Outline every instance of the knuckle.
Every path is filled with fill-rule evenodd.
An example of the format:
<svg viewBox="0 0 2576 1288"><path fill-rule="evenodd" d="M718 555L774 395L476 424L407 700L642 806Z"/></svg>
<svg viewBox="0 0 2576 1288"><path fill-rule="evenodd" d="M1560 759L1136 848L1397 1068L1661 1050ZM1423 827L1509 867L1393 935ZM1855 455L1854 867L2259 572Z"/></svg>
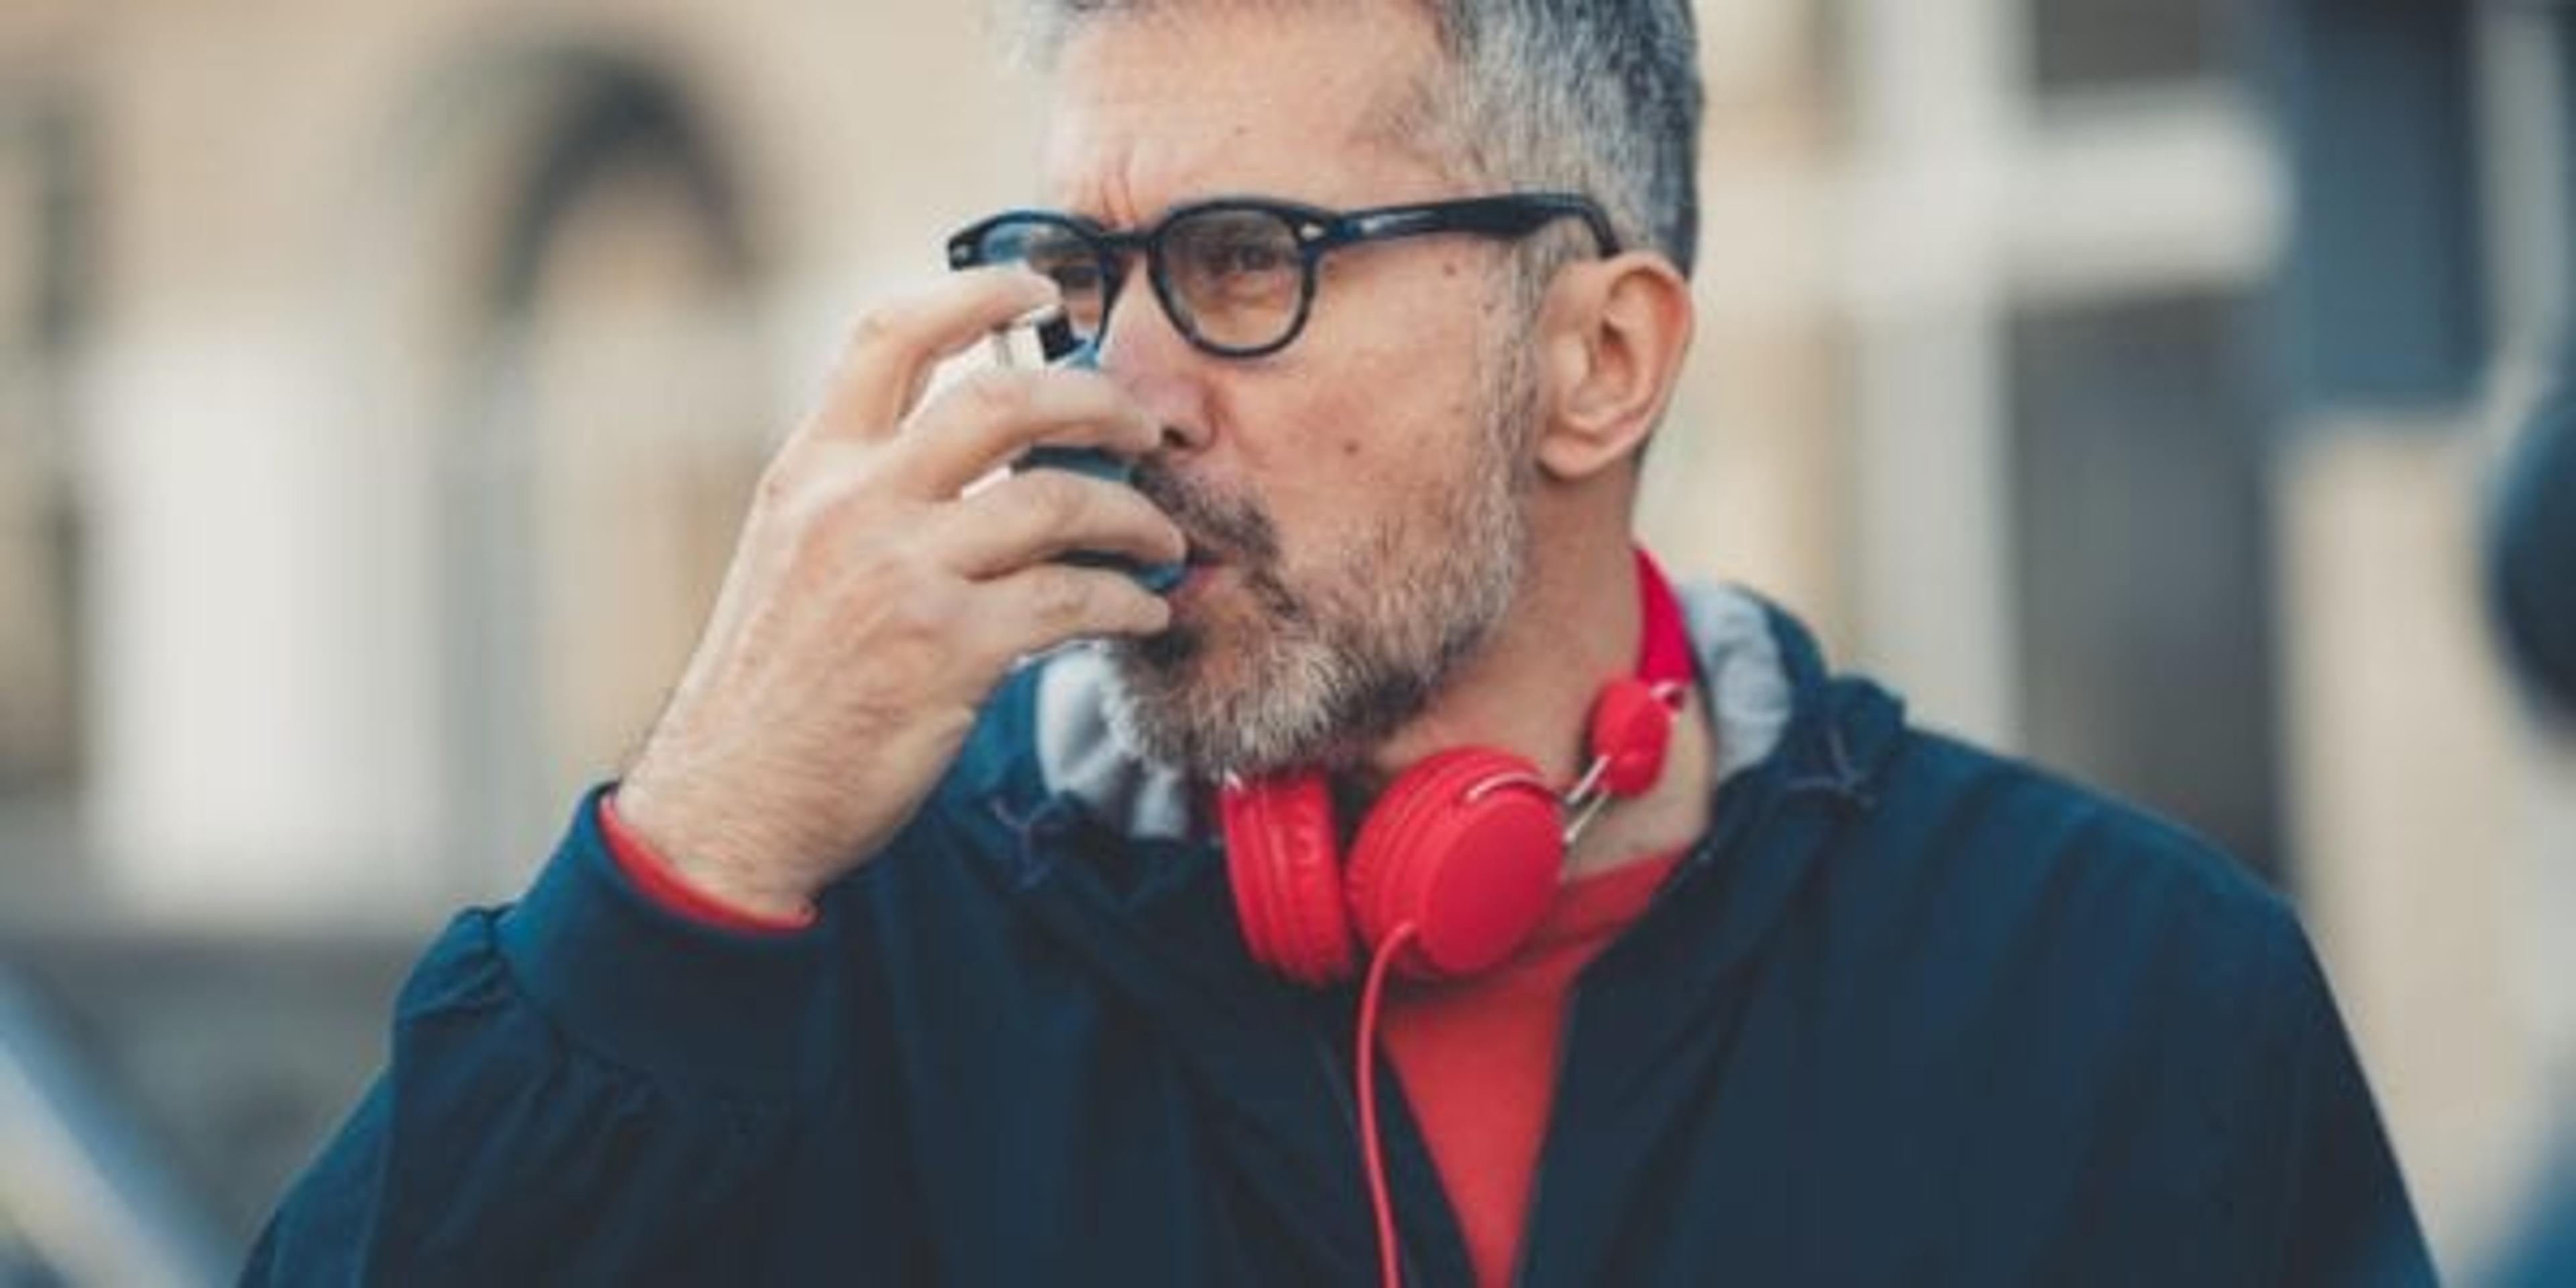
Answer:
<svg viewBox="0 0 2576 1288"><path fill-rule="evenodd" d="M947 582L933 557L917 538L897 537L883 542L879 548L879 557L884 567L886 585L882 588L898 611L916 615L923 620L938 620L947 605Z"/></svg>
<svg viewBox="0 0 2576 1288"><path fill-rule="evenodd" d="M764 480L762 503L775 522L791 533L800 545L817 548L818 553L840 542L848 517L853 511L857 491L856 480L843 470L800 470L778 482L774 489Z"/></svg>
<svg viewBox="0 0 2576 1288"><path fill-rule="evenodd" d="M758 478L754 493L754 507L763 512L783 516L794 512L804 487L801 472L787 454L783 453L771 461Z"/></svg>
<svg viewBox="0 0 2576 1288"><path fill-rule="evenodd" d="M982 420L1003 420L1023 417L1030 409L1034 397L1025 373L989 367L977 372L961 383L960 396L969 411Z"/></svg>
<svg viewBox="0 0 2576 1288"><path fill-rule="evenodd" d="M1067 528L1079 525L1090 511L1091 493L1081 478L1068 472L1050 469L1032 472L1029 476L1029 502L1050 528Z"/></svg>
<svg viewBox="0 0 2576 1288"><path fill-rule="evenodd" d="M893 305L879 304L864 310L851 324L844 340L842 356L846 359L898 345L904 342L909 330L900 313Z"/></svg>
<svg viewBox="0 0 2576 1288"><path fill-rule="evenodd" d="M918 598L905 600L889 607L887 615L890 637L906 665L900 669L910 671L928 670L944 650L942 646L951 622L950 616L933 603Z"/></svg>
<svg viewBox="0 0 2576 1288"><path fill-rule="evenodd" d="M1060 628L1086 619L1090 613L1093 595L1089 579L1069 569L1054 568L1037 580L1032 592L1033 610L1040 620L1051 626Z"/></svg>
<svg viewBox="0 0 2576 1288"><path fill-rule="evenodd" d="M937 641L947 635L958 616L957 597L953 588L925 555L907 543L896 543L884 550L877 574L862 594L875 606L878 617L894 638L919 642Z"/></svg>
<svg viewBox="0 0 2576 1288"><path fill-rule="evenodd" d="M866 453L833 443L792 443L773 456L759 475L754 491L754 500L761 505L791 510L810 508L818 502L830 502L858 489L867 479L872 458Z"/></svg>

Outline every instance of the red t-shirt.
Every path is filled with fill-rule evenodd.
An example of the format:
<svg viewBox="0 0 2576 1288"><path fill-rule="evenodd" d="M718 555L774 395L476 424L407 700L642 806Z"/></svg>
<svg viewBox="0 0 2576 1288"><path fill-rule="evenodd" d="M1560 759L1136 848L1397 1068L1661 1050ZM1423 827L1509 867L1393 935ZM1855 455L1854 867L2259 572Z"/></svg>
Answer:
<svg viewBox="0 0 2576 1288"><path fill-rule="evenodd" d="M1506 1285L1512 1277L1554 1091L1569 990L1579 972L1642 913L1679 857L1678 853L1634 862L1566 886L1531 942L1503 966L1464 981L1394 985L1386 1000L1379 1037L1408 1091L1408 1105L1419 1124L1460 1224L1480 1285Z"/></svg>

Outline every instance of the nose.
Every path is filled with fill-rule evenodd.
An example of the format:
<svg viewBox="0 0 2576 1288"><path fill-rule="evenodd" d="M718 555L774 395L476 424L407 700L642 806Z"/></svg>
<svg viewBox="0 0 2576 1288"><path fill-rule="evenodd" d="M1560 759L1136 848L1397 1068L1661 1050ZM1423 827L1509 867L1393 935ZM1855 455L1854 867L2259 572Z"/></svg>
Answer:
<svg viewBox="0 0 2576 1288"><path fill-rule="evenodd" d="M1099 368L1112 378L1163 426L1158 453L1187 454L1204 450L1212 440L1212 409L1208 379L1213 359L1197 350L1175 326L1152 287L1140 274L1132 277L1103 321L1097 349Z"/></svg>

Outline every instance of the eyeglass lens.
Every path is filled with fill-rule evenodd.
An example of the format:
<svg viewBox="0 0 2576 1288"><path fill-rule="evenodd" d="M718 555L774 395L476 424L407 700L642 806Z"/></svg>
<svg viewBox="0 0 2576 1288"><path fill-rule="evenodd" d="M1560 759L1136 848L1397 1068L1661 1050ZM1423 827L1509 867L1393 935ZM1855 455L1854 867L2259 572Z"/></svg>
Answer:
<svg viewBox="0 0 2576 1288"><path fill-rule="evenodd" d="M1097 337L1106 308L1107 284L1102 256L1086 237L1069 225L1038 219L1013 219L997 222L984 232L977 247L977 262L993 265L1022 265L1057 282L1067 315L1079 339L1087 343Z"/></svg>
<svg viewBox="0 0 2576 1288"><path fill-rule="evenodd" d="M1158 288L1177 325L1198 342L1224 350L1254 350L1277 343L1293 331L1304 303L1305 267L1298 230L1280 214L1252 209L1217 207L1187 213L1163 225L1150 252ZM1097 340L1108 303L1110 267L1098 245L1071 225L1033 218L1006 220L985 231L978 248L981 263L1020 263L1055 280L1063 293L1069 318L1083 341Z"/></svg>

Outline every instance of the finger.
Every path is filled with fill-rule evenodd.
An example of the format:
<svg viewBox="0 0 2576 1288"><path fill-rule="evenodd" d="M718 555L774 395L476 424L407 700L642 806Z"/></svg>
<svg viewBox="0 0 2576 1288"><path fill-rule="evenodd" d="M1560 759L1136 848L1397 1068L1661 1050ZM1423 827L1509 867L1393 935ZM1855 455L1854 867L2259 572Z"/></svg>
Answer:
<svg viewBox="0 0 2576 1288"><path fill-rule="evenodd" d="M1111 380L1096 373L1064 370L1034 371L993 368L973 373L919 408L906 427L895 467L907 483L929 495L946 497L1040 443L1101 448L1117 455L1140 455L1156 446L1160 432L1155 421Z"/></svg>
<svg viewBox="0 0 2576 1288"><path fill-rule="evenodd" d="M870 309L852 326L833 365L815 413L800 433L800 437L866 441L890 437L920 395L937 364L964 351L1010 320L1060 298L1052 281L1019 268L970 269Z"/></svg>
<svg viewBox="0 0 2576 1288"><path fill-rule="evenodd" d="M963 576L979 580L996 577L1078 550L1114 555L1146 564L1174 564L1186 559L1187 539L1172 520L1132 487L1052 468L1017 473L968 497L943 512L939 537L943 563Z"/></svg>
<svg viewBox="0 0 2576 1288"><path fill-rule="evenodd" d="M1140 636L1158 633L1170 625L1170 607L1159 597L1143 589L1123 572L1055 563L1041 563L979 585L980 604L973 616L988 656L1008 658L1037 652L1080 639L1107 636Z"/></svg>

